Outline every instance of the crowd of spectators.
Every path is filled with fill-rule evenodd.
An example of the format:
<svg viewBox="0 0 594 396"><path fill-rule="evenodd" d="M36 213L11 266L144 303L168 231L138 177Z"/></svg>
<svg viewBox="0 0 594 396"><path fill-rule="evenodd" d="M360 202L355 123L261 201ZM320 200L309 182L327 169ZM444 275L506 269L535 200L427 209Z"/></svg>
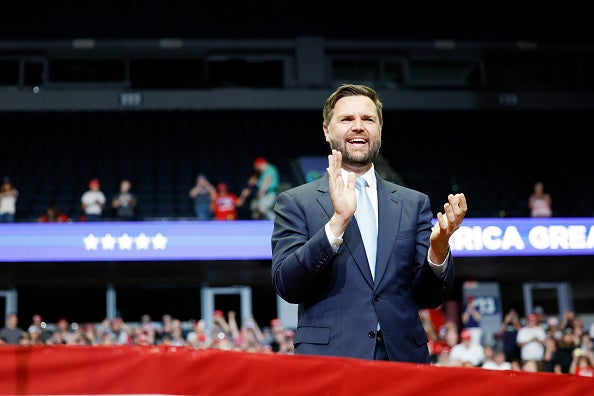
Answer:
<svg viewBox="0 0 594 396"><path fill-rule="evenodd" d="M188 191L189 203L195 218L199 220L236 220L241 218L258 220L274 218L273 210L280 187L280 176L277 166L269 162L263 157L257 157L253 163L254 171L248 179L245 186L239 195L235 194L223 180L213 185L205 173L200 173L196 176L195 183ZM46 212L37 214L36 222L55 222L117 220L130 221L139 219L138 207L140 197L132 188L132 181L126 177L120 180L117 190L108 202L107 194L102 190L101 179L93 178L87 183L88 188L80 196L80 216L65 213L59 205L52 203L46 208ZM17 203L19 192L7 176L0 185L0 222L10 223L17 221ZM246 213L239 212L246 202Z"/></svg>
<svg viewBox="0 0 594 396"><path fill-rule="evenodd" d="M281 178L278 167L270 162L264 157L256 157L252 164L254 171L248 179L244 188L238 193L231 191L228 184L222 180L212 183L206 174L200 173L196 176L195 183L188 191L189 205L195 218L201 220L274 219L273 208L280 190ZM132 190L132 181L126 177L121 179L109 202L99 179L95 177L89 180L87 190L82 192L80 198L80 216L70 213L64 212L60 206L53 203L46 208L47 213L38 213L34 219L41 222L120 220L134 220L142 218L138 212L138 204L141 197ZM13 184L9 176L5 176L0 186L0 222L16 222L17 218L19 191ZM528 197L526 210L530 217L553 217L551 194L545 191L543 182L535 181L533 191ZM381 164L386 161L380 156L378 160L378 172L385 172L390 169L389 165ZM305 181L308 182L321 176L317 171L315 176L305 175ZM401 177L390 175L394 181L406 185ZM221 210L231 213L221 214Z"/></svg>
<svg viewBox="0 0 594 396"><path fill-rule="evenodd" d="M498 370L514 370L536 372L547 372L559 374L570 374L594 377L594 322L587 329L580 316L569 310L564 312L561 318L545 315L541 307L537 307L534 312L529 313L525 318L520 318L514 308L510 309L504 317L500 327L491 339L477 338L469 327L464 327L462 317L459 324L454 321L434 320L436 314L424 309L420 310L421 317L430 341L429 345L433 364L438 366L469 367Z"/></svg>
<svg viewBox="0 0 594 396"><path fill-rule="evenodd" d="M120 317L105 319L100 323L88 323L82 324L71 322L64 318L60 319L54 324L45 323L39 314L34 315L30 325L25 328L20 327L16 313L12 312L7 315L6 325L0 329L0 344L28 346L41 345L79 345L94 346L117 345L167 345L203 349L217 349L250 352L292 354L294 330L285 327L280 319L275 318L270 321L270 325L261 328L251 315L239 321L234 310L229 310L226 315L222 310L214 310L212 322L209 327L204 319L193 320L186 323L165 313L159 321L153 321L148 314L143 315L138 322L126 322Z"/></svg>
<svg viewBox="0 0 594 396"><path fill-rule="evenodd" d="M446 320L441 307L434 309L420 309L419 314L428 336L432 365L447 367L462 367L578 375L594 377L594 323L587 329L581 318L572 311L567 311L559 318L533 312L522 318L512 309L506 314L500 327L491 339L475 338L470 329L464 327L462 320ZM153 321L148 314L143 315L138 322L126 322L120 317L105 319L100 323L79 324L62 318L53 325L46 324L38 314L34 315L29 326L24 328L19 327L17 314L8 313L6 325L0 331L0 344L16 344L24 346L45 345L84 345L91 346L114 345L167 345L200 349L216 349L258 353L270 353L293 354L294 330L284 326L280 319L274 317L267 326L261 327L251 315L240 321L234 311L214 310L210 325L203 319L184 322L165 313L159 321Z"/></svg>

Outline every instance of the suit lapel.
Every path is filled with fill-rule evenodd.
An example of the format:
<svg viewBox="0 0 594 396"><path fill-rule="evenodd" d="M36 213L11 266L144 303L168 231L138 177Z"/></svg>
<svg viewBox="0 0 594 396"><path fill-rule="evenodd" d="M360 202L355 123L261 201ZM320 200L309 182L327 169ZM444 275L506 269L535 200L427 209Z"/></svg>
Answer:
<svg viewBox="0 0 594 396"><path fill-rule="evenodd" d="M321 220L324 224L333 216L334 210L329 191L328 176L326 175L318 180L318 183L316 197L317 202L320 204L323 210L326 214L328 218Z"/></svg>

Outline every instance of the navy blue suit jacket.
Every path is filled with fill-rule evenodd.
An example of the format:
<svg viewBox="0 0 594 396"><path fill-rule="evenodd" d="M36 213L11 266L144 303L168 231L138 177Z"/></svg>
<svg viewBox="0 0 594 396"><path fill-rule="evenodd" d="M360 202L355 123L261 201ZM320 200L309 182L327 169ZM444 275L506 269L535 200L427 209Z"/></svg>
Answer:
<svg viewBox="0 0 594 396"><path fill-rule="evenodd" d="M296 353L373 359L375 346L375 330L380 322L389 359L395 361L429 363L428 340L417 310L422 307L434 308L443 303L453 288L454 268L452 256L448 256L447 270L437 277L430 267L427 258L433 218L429 198L426 194L383 180L376 172L377 184L379 229L375 281L372 277L363 243L354 216L343 235L343 243L335 254L323 228L334 212L329 191L327 174L316 180L282 192L277 198L272 239L272 283L277 294L287 302L298 304L298 321L294 341Z"/></svg>

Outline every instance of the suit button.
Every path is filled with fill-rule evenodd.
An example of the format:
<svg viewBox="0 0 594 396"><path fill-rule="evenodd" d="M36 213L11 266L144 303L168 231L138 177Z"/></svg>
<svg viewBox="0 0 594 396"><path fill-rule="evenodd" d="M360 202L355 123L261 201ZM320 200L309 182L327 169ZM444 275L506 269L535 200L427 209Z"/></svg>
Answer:
<svg viewBox="0 0 594 396"><path fill-rule="evenodd" d="M380 296L376 295L374 295L373 299L376 303L377 302L380 300Z"/></svg>
<svg viewBox="0 0 594 396"><path fill-rule="evenodd" d="M375 331L371 330L373 331L369 331L368 336L370 338L375 338L376 334Z"/></svg>

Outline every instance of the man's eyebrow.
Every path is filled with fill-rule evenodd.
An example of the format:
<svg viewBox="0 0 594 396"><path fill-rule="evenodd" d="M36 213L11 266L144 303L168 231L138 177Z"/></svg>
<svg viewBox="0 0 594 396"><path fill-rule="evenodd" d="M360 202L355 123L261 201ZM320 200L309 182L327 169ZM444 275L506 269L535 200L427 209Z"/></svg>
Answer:
<svg viewBox="0 0 594 396"><path fill-rule="evenodd" d="M338 113L340 114L336 114L336 118L353 117L356 115L353 113ZM366 113L361 115L361 118L368 118L366 119L373 118L378 118L378 116L374 114L370 113Z"/></svg>

